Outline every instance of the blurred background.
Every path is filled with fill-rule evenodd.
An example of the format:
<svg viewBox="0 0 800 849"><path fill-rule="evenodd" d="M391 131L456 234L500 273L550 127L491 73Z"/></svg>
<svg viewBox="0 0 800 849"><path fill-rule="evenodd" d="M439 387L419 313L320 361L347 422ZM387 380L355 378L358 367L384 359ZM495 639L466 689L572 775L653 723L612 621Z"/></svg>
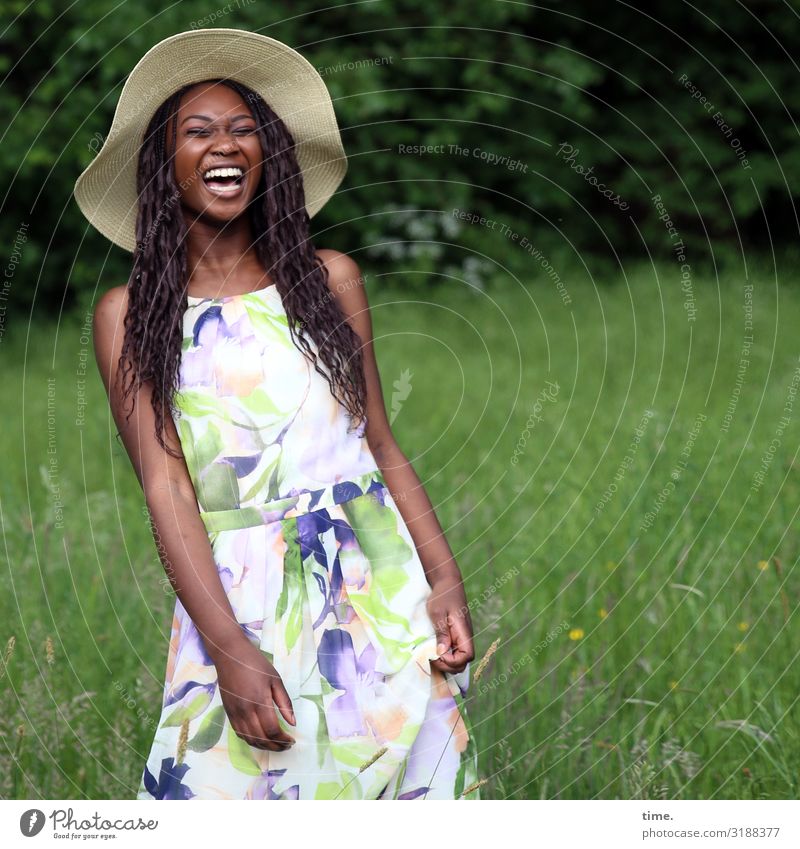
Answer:
<svg viewBox="0 0 800 849"><path fill-rule="evenodd" d="M0 798L133 798L158 717L174 598L158 558L137 481L110 416L91 347L92 312L100 293L127 280L131 257L90 228L71 195L75 180L101 147L127 74L148 49L167 35L208 25L248 29L286 41L310 59L329 87L351 166L339 191L311 224L316 245L350 253L365 273L386 402L395 434L425 483L464 575L475 633L476 662L489 655L467 703L480 749L484 798L797 798L800 763L798 688L797 539L800 352L797 272L800 176L800 3L788 2L623 3L552 2L545 5L471 0L449 7L410 0L332 4L300 2L22 2L4 0L0 30L3 113L0 320L6 409L0 499L3 522L0 697Z"/></svg>

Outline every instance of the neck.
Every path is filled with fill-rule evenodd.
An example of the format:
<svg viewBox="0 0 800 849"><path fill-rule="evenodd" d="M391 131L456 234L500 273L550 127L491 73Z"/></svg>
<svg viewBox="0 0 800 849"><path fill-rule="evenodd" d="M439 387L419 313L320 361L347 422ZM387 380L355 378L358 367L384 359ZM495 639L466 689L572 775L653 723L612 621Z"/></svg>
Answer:
<svg viewBox="0 0 800 849"><path fill-rule="evenodd" d="M214 229L196 222L191 229L187 247L187 265L190 282L199 286L209 283L216 285L243 279L251 280L254 275L260 277L266 273L254 247L250 229L230 228L223 230Z"/></svg>

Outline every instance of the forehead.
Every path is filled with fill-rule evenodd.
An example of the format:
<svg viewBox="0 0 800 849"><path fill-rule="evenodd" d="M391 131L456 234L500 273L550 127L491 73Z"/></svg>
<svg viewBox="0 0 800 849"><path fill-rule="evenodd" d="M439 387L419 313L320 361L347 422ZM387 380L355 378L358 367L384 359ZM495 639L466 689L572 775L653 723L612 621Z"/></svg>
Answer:
<svg viewBox="0 0 800 849"><path fill-rule="evenodd" d="M204 115L212 119L252 113L247 103L237 91L222 83L205 82L196 84L186 91L181 98L177 114L179 121L189 115Z"/></svg>

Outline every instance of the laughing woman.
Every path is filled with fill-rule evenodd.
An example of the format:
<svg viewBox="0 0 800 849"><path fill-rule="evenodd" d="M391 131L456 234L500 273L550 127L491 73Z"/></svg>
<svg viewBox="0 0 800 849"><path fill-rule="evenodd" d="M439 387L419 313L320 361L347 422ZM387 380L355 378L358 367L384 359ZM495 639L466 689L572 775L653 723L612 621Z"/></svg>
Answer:
<svg viewBox="0 0 800 849"><path fill-rule="evenodd" d="M296 51L270 38L241 30L211 29L184 32L159 43L142 58L126 81L105 146L74 186L78 204L93 226L134 256L130 280L101 296L94 319L96 357L117 427L143 490L176 599L160 716L136 795L140 799L477 799L477 750L464 703L474 651L472 627L460 573L422 483L390 433L373 349L370 313L359 268L347 254L312 247L309 220L333 194L348 168L330 98L320 75Z"/></svg>

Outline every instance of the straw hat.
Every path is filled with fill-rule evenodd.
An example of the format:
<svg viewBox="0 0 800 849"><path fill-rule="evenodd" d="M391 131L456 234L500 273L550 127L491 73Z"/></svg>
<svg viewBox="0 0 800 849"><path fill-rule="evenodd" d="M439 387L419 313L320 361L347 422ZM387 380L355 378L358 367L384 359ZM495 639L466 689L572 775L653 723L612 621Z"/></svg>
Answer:
<svg viewBox="0 0 800 849"><path fill-rule="evenodd" d="M79 207L90 223L115 244L130 252L134 252L138 203L136 180L139 150L152 115L165 99L181 87L210 78L232 78L259 93L291 131L296 143L295 151L302 176L308 216L313 217L331 197L347 172L347 163L329 92L315 68L294 49L270 37L239 29L213 28L187 31L168 37L151 48L134 67L123 87L110 130L99 153L78 178L73 191Z"/></svg>

